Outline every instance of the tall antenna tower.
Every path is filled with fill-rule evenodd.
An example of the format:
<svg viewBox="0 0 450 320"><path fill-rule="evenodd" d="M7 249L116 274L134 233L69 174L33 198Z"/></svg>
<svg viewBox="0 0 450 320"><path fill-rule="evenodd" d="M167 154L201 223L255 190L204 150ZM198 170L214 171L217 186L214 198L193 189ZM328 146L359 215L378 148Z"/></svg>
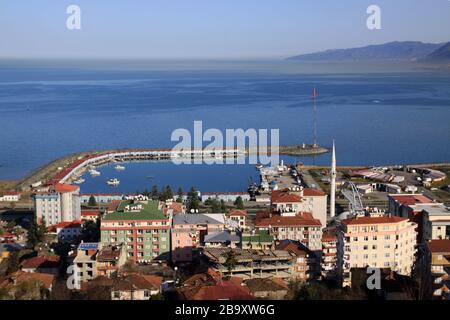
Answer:
<svg viewBox="0 0 450 320"><path fill-rule="evenodd" d="M317 92L315 87L314 86L312 95L313 101L313 146L315 149L318 145L317 144L317 108L316 104Z"/></svg>

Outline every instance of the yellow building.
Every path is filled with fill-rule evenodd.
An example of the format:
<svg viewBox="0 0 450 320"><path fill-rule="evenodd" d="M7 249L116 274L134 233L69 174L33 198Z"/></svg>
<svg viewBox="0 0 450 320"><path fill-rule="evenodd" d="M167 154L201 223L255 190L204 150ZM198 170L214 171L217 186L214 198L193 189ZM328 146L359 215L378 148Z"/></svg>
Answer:
<svg viewBox="0 0 450 320"><path fill-rule="evenodd" d="M443 297L449 294L450 288L450 240L432 240L427 243L427 247L431 255L431 273L433 284L433 295L436 297Z"/></svg>
<svg viewBox="0 0 450 320"><path fill-rule="evenodd" d="M338 233L338 255L340 259L339 265L343 280L343 286L351 286L351 269L368 267L377 268L388 268L402 275L410 275L414 261L416 249L416 233L415 229L417 225L405 218L386 216L366 216L347 219L342 221L342 228Z"/></svg>

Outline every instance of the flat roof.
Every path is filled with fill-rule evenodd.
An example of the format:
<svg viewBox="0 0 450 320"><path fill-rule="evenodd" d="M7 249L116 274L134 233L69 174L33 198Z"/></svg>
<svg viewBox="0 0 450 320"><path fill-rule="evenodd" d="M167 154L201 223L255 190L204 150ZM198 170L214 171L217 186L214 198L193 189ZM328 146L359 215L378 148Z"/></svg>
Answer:
<svg viewBox="0 0 450 320"><path fill-rule="evenodd" d="M108 213L104 216L102 220L108 221L109 220L163 220L168 219L164 213L159 209L159 201L140 201L134 202L131 200L125 200L121 201L117 208L115 212ZM143 209L139 211L133 212L125 212L124 210L127 205L131 205L133 204L138 205L142 205Z"/></svg>

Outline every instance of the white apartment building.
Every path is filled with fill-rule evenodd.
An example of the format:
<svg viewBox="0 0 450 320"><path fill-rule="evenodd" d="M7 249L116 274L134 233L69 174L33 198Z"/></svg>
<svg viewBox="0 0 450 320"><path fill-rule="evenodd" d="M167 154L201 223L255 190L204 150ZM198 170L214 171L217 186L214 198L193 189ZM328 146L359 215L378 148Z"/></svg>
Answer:
<svg viewBox="0 0 450 320"><path fill-rule="evenodd" d="M61 222L66 222L80 220L81 212L81 207L79 193L79 187L72 185L58 183L53 186L51 186L47 192L40 192L33 195L35 211L38 223L41 223L44 218L46 225L55 225Z"/></svg>
<svg viewBox="0 0 450 320"><path fill-rule="evenodd" d="M343 279L343 286L351 286L351 269L368 267L379 268L388 268L402 275L410 275L415 257L417 239L417 235L415 229L417 225L405 218L386 216L381 216L373 217L367 216L365 217L359 217L343 220L341 228L337 233L338 243L339 268Z"/></svg>
<svg viewBox="0 0 450 320"><path fill-rule="evenodd" d="M326 226L327 220L327 195L321 191L317 189L297 187L293 187L289 189L279 190L272 191L271 198L271 209L278 212L283 216L294 216L300 212L310 212L314 218L320 220L321 226Z"/></svg>

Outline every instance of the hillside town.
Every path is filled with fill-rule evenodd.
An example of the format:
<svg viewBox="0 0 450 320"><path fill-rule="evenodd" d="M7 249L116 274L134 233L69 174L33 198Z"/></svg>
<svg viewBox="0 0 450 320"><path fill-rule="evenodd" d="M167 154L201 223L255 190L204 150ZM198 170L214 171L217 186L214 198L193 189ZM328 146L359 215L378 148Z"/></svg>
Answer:
<svg viewBox="0 0 450 320"><path fill-rule="evenodd" d="M425 299L448 300L450 296L450 210L448 204L432 196L430 190L447 181L447 174L437 170L407 167L358 169L346 174L336 169L336 152L333 145L331 167L314 174L298 165L257 166L262 182L248 186L248 193L201 193L193 188L187 193L181 191L174 193L169 187L133 194L81 194L80 186L61 181L61 174L31 189L32 216L19 216L11 205L10 215L2 215L0 230L0 299L76 299L137 300L164 299L187 300L320 299ZM19 191L1 194L3 203L16 203L23 195ZM368 280L375 271L378 277L375 288L368 286Z"/></svg>

